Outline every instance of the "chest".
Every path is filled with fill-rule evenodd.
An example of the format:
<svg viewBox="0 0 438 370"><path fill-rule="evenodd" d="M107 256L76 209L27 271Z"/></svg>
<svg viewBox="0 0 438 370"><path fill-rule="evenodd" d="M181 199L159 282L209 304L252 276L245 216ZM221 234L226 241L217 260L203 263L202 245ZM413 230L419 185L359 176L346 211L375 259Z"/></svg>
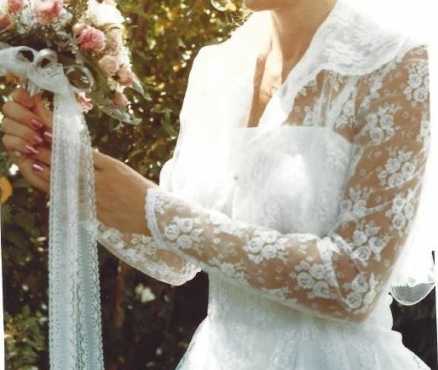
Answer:
<svg viewBox="0 0 438 370"><path fill-rule="evenodd" d="M194 200L203 206L223 212L233 218L247 222L274 228L283 232L294 231L321 234L330 229L336 219L340 199L349 169L354 121L354 110L350 109L354 98L354 86L344 79L336 78L326 71L321 71L315 79L303 85L291 102L283 98L283 92L294 85L285 85L273 97L260 95L248 81L249 77L236 72L237 79L230 73L226 80L236 82L226 89L227 94L219 94L212 86L224 86L224 76L214 75L203 91L204 106L197 105L191 116L191 133L187 129L175 166L172 186L178 194L190 200ZM276 120L275 113L287 111L286 122ZM253 83L262 85L263 75L260 70ZM250 123L259 122L260 113L265 118L262 125ZM268 127L269 131L257 134ZM270 82L266 77L266 86Z"/></svg>

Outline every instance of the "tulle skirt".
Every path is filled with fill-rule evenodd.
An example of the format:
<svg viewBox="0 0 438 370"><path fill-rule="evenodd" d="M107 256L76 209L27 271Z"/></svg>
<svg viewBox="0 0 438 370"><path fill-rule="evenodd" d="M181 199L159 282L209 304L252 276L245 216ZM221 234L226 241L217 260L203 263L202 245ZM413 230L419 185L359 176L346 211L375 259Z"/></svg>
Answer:
<svg viewBox="0 0 438 370"><path fill-rule="evenodd" d="M297 319L289 325L274 325L270 329L253 327L248 331L247 326L234 323L227 325L208 316L198 325L187 350L175 370L432 370L417 355L403 345L401 333L375 324L360 326L355 325L343 325L297 312Z"/></svg>

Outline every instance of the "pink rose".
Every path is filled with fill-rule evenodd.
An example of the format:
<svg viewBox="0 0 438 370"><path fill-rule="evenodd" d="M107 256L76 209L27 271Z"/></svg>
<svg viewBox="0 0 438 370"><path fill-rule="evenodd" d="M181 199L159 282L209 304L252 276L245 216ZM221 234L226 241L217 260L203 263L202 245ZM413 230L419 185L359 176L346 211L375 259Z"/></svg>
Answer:
<svg viewBox="0 0 438 370"><path fill-rule="evenodd" d="M23 0L8 0L8 9L11 14L16 14L20 12L23 9L24 5Z"/></svg>
<svg viewBox="0 0 438 370"><path fill-rule="evenodd" d="M12 26L12 19L6 14L1 14L0 12L0 30L4 30Z"/></svg>
<svg viewBox="0 0 438 370"><path fill-rule="evenodd" d="M132 86L135 77L134 74L128 65L124 64L120 68L118 72L118 79L121 85L126 86Z"/></svg>
<svg viewBox="0 0 438 370"><path fill-rule="evenodd" d="M100 68L103 70L106 75L110 76L114 76L118 71L120 67L120 63L118 58L115 56L109 55L105 55L100 59L98 63Z"/></svg>
<svg viewBox="0 0 438 370"><path fill-rule="evenodd" d="M79 92L81 93L77 93L76 96L77 100L81 107L83 112L86 113L93 109L93 105L92 100L83 92Z"/></svg>
<svg viewBox="0 0 438 370"><path fill-rule="evenodd" d="M118 108L122 108L128 105L129 103L129 101L125 94L124 94L120 92L116 91L113 97L113 104Z"/></svg>
<svg viewBox="0 0 438 370"><path fill-rule="evenodd" d="M91 26L85 26L80 32L79 36L77 38L79 44L82 49L92 51L102 51L105 47L105 36L103 32Z"/></svg>
<svg viewBox="0 0 438 370"><path fill-rule="evenodd" d="M35 14L40 24L46 25L50 23L59 17L63 9L63 0L37 0L35 3Z"/></svg>

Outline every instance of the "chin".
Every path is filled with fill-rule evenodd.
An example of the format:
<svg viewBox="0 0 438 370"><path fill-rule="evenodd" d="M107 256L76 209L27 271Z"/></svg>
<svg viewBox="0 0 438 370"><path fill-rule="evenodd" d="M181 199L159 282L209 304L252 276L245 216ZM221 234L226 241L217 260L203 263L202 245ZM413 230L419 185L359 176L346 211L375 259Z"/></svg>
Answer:
<svg viewBox="0 0 438 370"><path fill-rule="evenodd" d="M253 11L272 10L284 7L285 6L298 1L299 0L243 0L244 5L249 9Z"/></svg>

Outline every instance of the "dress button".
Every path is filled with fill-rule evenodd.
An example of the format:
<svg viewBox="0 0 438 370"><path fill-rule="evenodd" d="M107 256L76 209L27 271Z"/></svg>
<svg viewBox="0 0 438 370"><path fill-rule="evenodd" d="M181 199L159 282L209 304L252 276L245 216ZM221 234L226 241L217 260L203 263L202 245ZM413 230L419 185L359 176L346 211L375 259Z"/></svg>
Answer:
<svg viewBox="0 0 438 370"><path fill-rule="evenodd" d="M233 178L234 180L238 180L238 176L236 175L234 175Z"/></svg>

